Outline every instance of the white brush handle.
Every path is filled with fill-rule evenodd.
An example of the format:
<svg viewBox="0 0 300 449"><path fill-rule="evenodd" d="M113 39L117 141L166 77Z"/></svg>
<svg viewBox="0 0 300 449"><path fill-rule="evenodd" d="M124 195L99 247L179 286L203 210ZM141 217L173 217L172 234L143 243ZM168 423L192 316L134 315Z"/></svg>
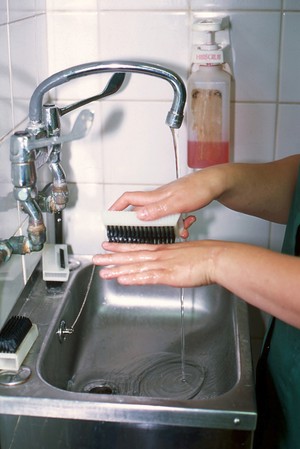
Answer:
<svg viewBox="0 0 300 449"><path fill-rule="evenodd" d="M178 227L180 221L181 215L179 214L174 214L154 220L147 221L138 219L135 211L105 211L103 214L103 222L105 226L111 225L112 226L132 226L155 227Z"/></svg>

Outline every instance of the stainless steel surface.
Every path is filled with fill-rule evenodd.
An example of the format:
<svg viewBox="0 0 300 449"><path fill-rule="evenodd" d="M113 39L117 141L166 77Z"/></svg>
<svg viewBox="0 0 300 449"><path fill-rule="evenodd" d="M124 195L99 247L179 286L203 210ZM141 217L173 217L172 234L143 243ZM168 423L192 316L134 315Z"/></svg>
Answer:
<svg viewBox="0 0 300 449"><path fill-rule="evenodd" d="M107 84L103 91L99 94L72 104L58 109L59 115L62 116L70 112L91 102L96 101L111 95L119 91L124 81L125 77L125 73L114 73Z"/></svg>
<svg viewBox="0 0 300 449"><path fill-rule="evenodd" d="M167 81L171 84L174 94L173 102L170 110L167 115L166 122L171 128L179 128L183 120L183 110L185 105L186 95L186 90L183 82L179 76L174 72L162 66L138 61L101 61L83 64L66 69L51 76L43 81L34 91L30 101L29 110L29 115L30 121L34 124L42 121L42 110L43 98L46 93L53 88L80 77L87 76L99 73L138 73L158 77Z"/></svg>
<svg viewBox="0 0 300 449"><path fill-rule="evenodd" d="M155 447L177 447L178 433L209 443L222 434L222 441L229 441L222 448L251 447L251 436L255 427L256 416L246 304L216 285L194 289L188 289L185 294L185 317L186 359L197 359L206 374L199 392L193 399L187 400L139 396L125 393L120 386L125 378L134 374L137 359L162 353L180 353L181 348L180 309L180 290L162 286L150 287L123 287L112 281L101 281L96 270L87 299L73 332L64 334L63 330L69 328L77 317L86 293L92 268L90 255L77 257L81 267L71 273L69 281L60 289L47 289L38 269L19 299L12 313L28 316L39 328L39 336L23 364L33 372L25 383L14 387L0 386L0 415L11 415L0 418L1 434L3 423L9 427L15 420L12 415L18 416L28 426L41 421L47 430L49 418L55 418L60 431L66 425L73 436L80 427L84 433L88 429L102 428L111 444L99 446L95 443L96 429L90 436L93 442L85 448L113 448L116 444L110 432L127 431L142 443L148 434L145 429L152 429L158 439ZM162 431L175 444L168 446L158 443ZM130 447L124 442L117 447ZM235 441L245 441L240 447ZM73 443L69 447L84 447ZM59 329L62 337L56 334Z"/></svg>

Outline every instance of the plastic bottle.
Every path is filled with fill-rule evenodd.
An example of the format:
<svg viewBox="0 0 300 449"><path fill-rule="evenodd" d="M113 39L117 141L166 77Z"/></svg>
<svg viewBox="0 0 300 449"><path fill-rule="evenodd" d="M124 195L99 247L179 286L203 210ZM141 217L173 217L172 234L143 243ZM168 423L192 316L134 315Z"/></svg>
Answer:
<svg viewBox="0 0 300 449"><path fill-rule="evenodd" d="M192 168L204 168L212 165L229 162L230 155L230 146L229 142L230 130L230 92L231 76L223 67L223 52L219 45L215 43L215 32L222 29L222 19L216 18L211 19L203 19L194 23L193 29L197 31L202 31L206 32L207 39L205 43L193 46L192 69L192 73L189 78L187 87L188 97L188 108L187 112L188 130L188 166Z"/></svg>

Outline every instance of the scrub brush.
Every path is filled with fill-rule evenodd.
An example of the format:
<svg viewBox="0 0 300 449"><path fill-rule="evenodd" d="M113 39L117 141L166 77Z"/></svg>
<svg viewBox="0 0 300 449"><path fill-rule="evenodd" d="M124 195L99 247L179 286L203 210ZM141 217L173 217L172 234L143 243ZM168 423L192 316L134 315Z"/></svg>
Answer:
<svg viewBox="0 0 300 449"><path fill-rule="evenodd" d="M12 316L6 323L0 332L0 369L6 369L16 371L18 370L27 354L38 336L38 330L36 325L32 323L28 317L22 316Z"/></svg>
<svg viewBox="0 0 300 449"><path fill-rule="evenodd" d="M176 239L179 235L179 231L182 226L182 219L180 214L174 214L156 220L146 221L138 219L135 211L106 211L103 215L103 221L107 231L107 237L110 242L123 243L128 243L165 244L174 243Z"/></svg>

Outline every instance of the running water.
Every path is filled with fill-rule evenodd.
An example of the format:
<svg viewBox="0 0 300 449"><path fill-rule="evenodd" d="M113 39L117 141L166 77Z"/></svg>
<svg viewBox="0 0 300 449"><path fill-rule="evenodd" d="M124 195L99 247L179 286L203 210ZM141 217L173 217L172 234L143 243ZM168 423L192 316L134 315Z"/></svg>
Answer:
<svg viewBox="0 0 300 449"><path fill-rule="evenodd" d="M178 133L176 129L174 128L169 128L171 129L173 145L175 161L175 172L176 178L177 180L180 176L179 156L178 151Z"/></svg>
<svg viewBox="0 0 300 449"><path fill-rule="evenodd" d="M181 316L181 381L186 383L185 362L185 340L184 317L184 288L180 288L180 294ZM178 143L178 134L176 129L170 128L171 130L173 143L175 162L175 169L176 179L180 178L180 166L179 162Z"/></svg>

